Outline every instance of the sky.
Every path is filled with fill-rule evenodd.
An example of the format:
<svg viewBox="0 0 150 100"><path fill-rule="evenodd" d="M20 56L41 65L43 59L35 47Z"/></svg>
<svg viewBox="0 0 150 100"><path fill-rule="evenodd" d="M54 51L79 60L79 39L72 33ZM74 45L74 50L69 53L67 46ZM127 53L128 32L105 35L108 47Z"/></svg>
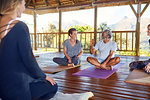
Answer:
<svg viewBox="0 0 150 100"><path fill-rule="evenodd" d="M134 14L129 5L125 6L121 6L109 7L99 7L98 10L98 22L97 20L98 25L102 23L108 23L106 24L110 25L114 24L118 22L126 16L127 17L132 18L136 18ZM74 20L76 20L82 23L84 23L91 26L94 26L94 9L87 9L85 10L71 11L67 12L63 12L62 15L62 23L66 23L70 22ZM49 13L51 14L38 15L37 18L37 22L39 26L45 27L49 24L47 23L55 23L53 24L57 23L58 25L59 18L59 14L57 13ZM33 16L31 15L24 14L23 13L22 18L26 23L27 21L27 24L32 24L33 26ZM146 18L144 17L150 18L150 6L149 6L143 15L142 18ZM144 8L145 4L143 4L142 6L142 10ZM137 6L134 6L134 7L137 12Z"/></svg>

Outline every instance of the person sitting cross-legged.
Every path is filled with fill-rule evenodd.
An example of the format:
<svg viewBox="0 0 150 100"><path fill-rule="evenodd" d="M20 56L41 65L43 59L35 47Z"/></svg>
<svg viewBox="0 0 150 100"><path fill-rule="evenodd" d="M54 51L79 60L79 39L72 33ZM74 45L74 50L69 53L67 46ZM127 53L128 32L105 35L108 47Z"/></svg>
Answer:
<svg viewBox="0 0 150 100"><path fill-rule="evenodd" d="M77 39L77 30L75 28L71 28L70 30L69 28L68 34L70 37L70 39L66 39L63 44L64 48L64 53L65 57L63 58L57 57L53 58L53 61L58 64L60 65L67 66L72 66L80 64L80 57L82 54L83 53L82 46L81 42L78 40Z"/></svg>
<svg viewBox="0 0 150 100"><path fill-rule="evenodd" d="M95 43L94 41L96 40L92 39L91 41L90 46L90 52L91 54L95 54L96 50L100 51L99 52L98 60L97 58L90 57L87 57L87 61L91 64L96 66L94 67L97 68L109 70L113 70L113 67L112 66L117 64L121 61L120 57L114 57L114 54L116 50L117 46L117 44L113 41L111 39L111 31L107 30L106 30L102 32L102 40L101 40L98 42L96 44L94 48L93 47Z"/></svg>
<svg viewBox="0 0 150 100"><path fill-rule="evenodd" d="M130 69L139 69L143 70L147 73L150 74L150 59L143 61L134 61L129 64ZM147 27L147 35L150 36L150 23ZM149 46L150 44L150 39L149 41Z"/></svg>

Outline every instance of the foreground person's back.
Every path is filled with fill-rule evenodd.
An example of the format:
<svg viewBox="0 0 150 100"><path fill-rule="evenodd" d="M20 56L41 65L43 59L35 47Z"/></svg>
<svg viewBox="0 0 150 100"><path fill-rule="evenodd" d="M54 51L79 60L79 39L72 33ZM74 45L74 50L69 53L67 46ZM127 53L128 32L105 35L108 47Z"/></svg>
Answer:
<svg viewBox="0 0 150 100"><path fill-rule="evenodd" d="M39 67L33 55L31 46L29 32L27 26L22 22L15 18L18 16L24 11L24 7L25 1L23 0L11 0L7 2L3 0L2 0L2 4L0 4L0 15L1 13L0 20L0 97L4 100L30 100L34 99L39 100L47 100L53 97L57 91L57 85L53 79L49 76L44 74L40 68ZM14 10L8 8L7 10L7 6L14 6ZM19 11L20 12L16 12L14 11ZM7 19L9 20L7 22L6 18ZM13 5L10 4L12 3Z"/></svg>

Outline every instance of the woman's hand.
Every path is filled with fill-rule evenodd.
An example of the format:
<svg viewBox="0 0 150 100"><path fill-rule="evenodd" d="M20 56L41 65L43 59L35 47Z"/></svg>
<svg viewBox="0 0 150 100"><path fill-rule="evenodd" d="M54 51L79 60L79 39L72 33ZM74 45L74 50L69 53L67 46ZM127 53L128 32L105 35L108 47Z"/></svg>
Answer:
<svg viewBox="0 0 150 100"><path fill-rule="evenodd" d="M46 75L46 80L48 81L53 85L55 85L56 84L53 78L48 75Z"/></svg>
<svg viewBox="0 0 150 100"><path fill-rule="evenodd" d="M72 58L68 59L68 63L72 63L71 59Z"/></svg>
<svg viewBox="0 0 150 100"><path fill-rule="evenodd" d="M79 58L77 59L80 59L81 55L76 56Z"/></svg>

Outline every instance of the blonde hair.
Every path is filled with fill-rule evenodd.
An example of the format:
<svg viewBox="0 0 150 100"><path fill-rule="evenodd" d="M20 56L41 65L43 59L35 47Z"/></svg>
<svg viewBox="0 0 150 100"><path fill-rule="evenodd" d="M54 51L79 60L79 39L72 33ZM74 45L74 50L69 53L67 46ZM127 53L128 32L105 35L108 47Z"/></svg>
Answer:
<svg viewBox="0 0 150 100"><path fill-rule="evenodd" d="M24 0L0 0L0 19L1 21L1 16L14 13L18 10L17 9L18 5ZM1 42L1 37L0 38L0 44ZM1 32L0 35L1 36Z"/></svg>
<svg viewBox="0 0 150 100"><path fill-rule="evenodd" d="M16 11L16 9L19 3L20 3L24 0L0 0L0 15L10 14Z"/></svg>

